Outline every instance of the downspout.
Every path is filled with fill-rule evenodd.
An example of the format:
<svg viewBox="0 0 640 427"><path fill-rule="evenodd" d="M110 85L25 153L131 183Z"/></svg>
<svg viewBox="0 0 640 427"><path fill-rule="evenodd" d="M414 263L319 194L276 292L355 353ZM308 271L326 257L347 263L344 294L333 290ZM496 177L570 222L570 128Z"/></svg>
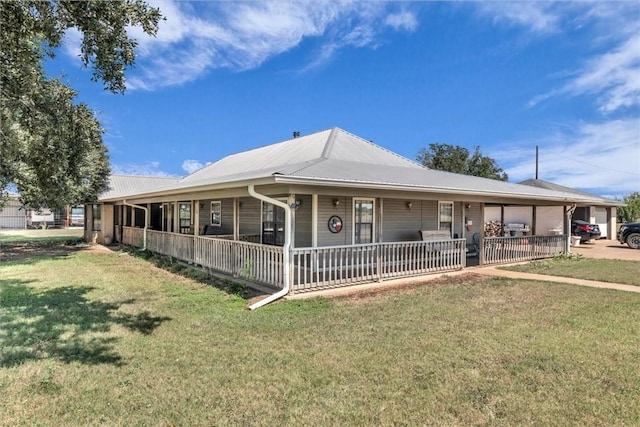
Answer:
<svg viewBox="0 0 640 427"><path fill-rule="evenodd" d="M284 280L283 289L272 295L253 304L249 308L250 310L254 310L274 301L288 294L290 286L290 270L289 266L291 239L291 221L292 217L290 205L256 192L253 184L248 185L248 192L250 196L260 200L280 207L285 209L286 216L285 219L285 239L283 247L283 262L284 266L283 277Z"/></svg>
<svg viewBox="0 0 640 427"><path fill-rule="evenodd" d="M123 199L123 204L127 206L129 206L135 209L137 208L140 209L144 210L145 214L145 224L143 230L143 246L140 251L145 251L147 247L147 240L148 218L149 213L147 207L140 206L131 204L126 201L126 199Z"/></svg>

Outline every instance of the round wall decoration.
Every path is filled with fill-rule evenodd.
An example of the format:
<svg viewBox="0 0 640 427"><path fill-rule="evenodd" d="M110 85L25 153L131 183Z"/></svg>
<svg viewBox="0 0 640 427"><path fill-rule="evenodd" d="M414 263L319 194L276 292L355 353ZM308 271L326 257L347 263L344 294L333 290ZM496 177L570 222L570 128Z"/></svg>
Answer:
<svg viewBox="0 0 640 427"><path fill-rule="evenodd" d="M342 224L342 219L338 216L334 215L329 218L328 225L329 230L333 233L338 233L342 230L343 222Z"/></svg>

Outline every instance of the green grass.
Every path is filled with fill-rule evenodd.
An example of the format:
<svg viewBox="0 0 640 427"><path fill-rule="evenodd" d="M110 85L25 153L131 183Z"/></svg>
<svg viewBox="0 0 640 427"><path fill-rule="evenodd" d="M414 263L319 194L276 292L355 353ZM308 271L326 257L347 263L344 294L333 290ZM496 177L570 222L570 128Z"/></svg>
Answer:
<svg viewBox="0 0 640 427"><path fill-rule="evenodd" d="M0 263L0 405L3 425L527 425L640 425L640 295L550 283L490 279L472 275L445 279L422 286L335 300L321 299L286 301L248 312L243 298L166 271L146 260L122 253L88 249L53 258L37 257Z"/></svg>
<svg viewBox="0 0 640 427"><path fill-rule="evenodd" d="M0 230L0 244L7 243L54 243L79 242L83 240L83 229L75 228L71 229L39 229L17 230Z"/></svg>
<svg viewBox="0 0 640 427"><path fill-rule="evenodd" d="M599 281L605 282L640 286L640 263L636 261L600 259L592 259L579 256L573 257L568 257L564 256L540 261L535 261L525 264L500 268L514 271L555 276L568 277Z"/></svg>

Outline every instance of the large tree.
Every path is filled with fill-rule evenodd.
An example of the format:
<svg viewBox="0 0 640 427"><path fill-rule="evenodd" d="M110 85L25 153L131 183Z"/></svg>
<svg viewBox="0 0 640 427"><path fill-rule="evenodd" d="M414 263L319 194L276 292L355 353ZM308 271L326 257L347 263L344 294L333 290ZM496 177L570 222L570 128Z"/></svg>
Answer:
<svg viewBox="0 0 640 427"><path fill-rule="evenodd" d="M640 221L640 192L634 192L622 198L625 206L617 208L617 218L618 222L622 223Z"/></svg>
<svg viewBox="0 0 640 427"><path fill-rule="evenodd" d="M48 0L44 1L0 1L0 196L5 193L8 185L16 185L23 202L33 207L59 207L70 204L94 200L106 188L109 171L107 151L102 139L103 131L92 110L87 105L74 103L76 93L60 81L45 76L43 63L48 58L53 58L67 31L73 28L79 31L82 37L80 57L84 65L92 68L94 81L102 81L106 90L121 94L125 89L125 70L134 64L136 41L127 35L127 26L140 26L147 34L155 35L161 16L159 10L151 7L141 0L107 1L79 1Z"/></svg>
<svg viewBox="0 0 640 427"><path fill-rule="evenodd" d="M458 173L506 181L508 180L508 175L496 163L494 159L482 155L479 147L475 147L473 155L470 155L469 150L464 147L440 143L431 143L428 149L423 148L419 150L417 157L418 161L425 166L433 169Z"/></svg>

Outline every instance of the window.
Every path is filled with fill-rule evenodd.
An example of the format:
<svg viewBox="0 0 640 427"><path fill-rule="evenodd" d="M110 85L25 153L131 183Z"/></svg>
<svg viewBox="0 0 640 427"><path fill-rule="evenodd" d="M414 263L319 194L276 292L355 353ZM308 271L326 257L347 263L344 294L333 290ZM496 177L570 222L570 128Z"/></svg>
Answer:
<svg viewBox="0 0 640 427"><path fill-rule="evenodd" d="M445 230L449 231L452 236L453 229L453 202L439 202L439 213L438 230Z"/></svg>
<svg viewBox="0 0 640 427"><path fill-rule="evenodd" d="M222 220L221 215L222 215L221 208L221 201L212 201L211 204L211 220L210 224L213 226L217 226L220 227L221 225Z"/></svg>
<svg viewBox="0 0 640 427"><path fill-rule="evenodd" d="M182 234L191 234L191 203L185 202L181 202L183 203L179 203L179 232Z"/></svg>
<svg viewBox="0 0 640 427"><path fill-rule="evenodd" d="M354 244L359 244L374 243L374 199L354 199Z"/></svg>
<svg viewBox="0 0 640 427"><path fill-rule="evenodd" d="M95 231L100 231L101 229L101 205L95 204L93 205L92 206L92 230Z"/></svg>

